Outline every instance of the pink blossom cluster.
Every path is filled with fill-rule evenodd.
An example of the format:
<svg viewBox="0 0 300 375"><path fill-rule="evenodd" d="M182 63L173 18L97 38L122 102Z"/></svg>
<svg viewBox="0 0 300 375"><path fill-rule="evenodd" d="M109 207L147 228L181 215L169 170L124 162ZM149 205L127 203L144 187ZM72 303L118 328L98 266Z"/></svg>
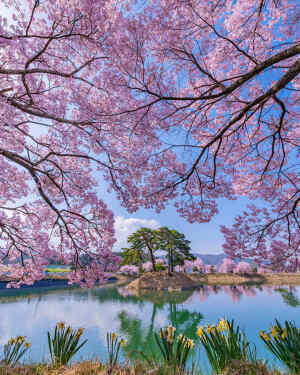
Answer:
<svg viewBox="0 0 300 375"><path fill-rule="evenodd" d="M299 146L300 29L298 23L298 2L289 0L273 1L245 0L228 1L170 0L148 0L140 7L140 0L117 1L113 0L75 0L65 1L1 0L1 4L8 9L0 17L0 202L0 266L7 262L11 275L16 281L12 285L30 284L41 278L42 268L52 260L64 260L75 264L76 268L69 280L89 287L98 280L105 282L106 272L118 268L119 260L112 253L115 238L113 214L101 197L99 186L114 193L126 210L132 213L143 207L158 212L173 204L179 215L191 223L207 223L217 214L219 198L233 200L240 196L263 200L265 207L250 206L236 218L232 227L220 226L225 239L223 249L230 259L255 259L260 268L267 262L273 270L295 272L300 270L300 241L299 220L300 210L298 150ZM206 270L205 265L186 263L183 270ZM229 260L222 264L220 272L233 272L235 267ZM83 255L89 259L88 266L80 262ZM176 137L167 137L170 133L180 135Z"/></svg>
<svg viewBox="0 0 300 375"><path fill-rule="evenodd" d="M149 272L153 271L152 261L148 261L144 263L143 262L142 267L145 272ZM165 265L165 263L164 259L160 258L156 258L155 260L155 264L160 265Z"/></svg>
<svg viewBox="0 0 300 375"><path fill-rule="evenodd" d="M143 262L142 267L145 272L149 272L153 271L153 266L151 261L149 261L144 263Z"/></svg>
<svg viewBox="0 0 300 375"><path fill-rule="evenodd" d="M238 274L242 274L251 273L252 271L251 265L249 263L241 261L235 266L233 272Z"/></svg>
<svg viewBox="0 0 300 375"><path fill-rule="evenodd" d="M139 271L138 267L134 265L124 265L120 267L119 272L126 275L130 275L133 276L138 275Z"/></svg>

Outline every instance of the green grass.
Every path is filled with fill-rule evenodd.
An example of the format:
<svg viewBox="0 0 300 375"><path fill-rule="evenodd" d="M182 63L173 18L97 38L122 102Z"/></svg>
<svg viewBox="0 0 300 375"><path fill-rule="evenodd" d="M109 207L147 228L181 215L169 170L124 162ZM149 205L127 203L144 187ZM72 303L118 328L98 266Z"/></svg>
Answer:
<svg viewBox="0 0 300 375"><path fill-rule="evenodd" d="M66 273L71 271L69 269L61 268L47 268L43 271L46 271L50 273Z"/></svg>

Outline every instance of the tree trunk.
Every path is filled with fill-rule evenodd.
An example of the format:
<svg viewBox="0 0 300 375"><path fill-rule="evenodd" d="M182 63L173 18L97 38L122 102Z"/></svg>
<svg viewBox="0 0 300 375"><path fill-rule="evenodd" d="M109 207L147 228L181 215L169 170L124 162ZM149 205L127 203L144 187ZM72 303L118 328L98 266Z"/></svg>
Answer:
<svg viewBox="0 0 300 375"><path fill-rule="evenodd" d="M171 272L174 272L174 254L172 249L171 254Z"/></svg>
<svg viewBox="0 0 300 375"><path fill-rule="evenodd" d="M152 249L148 246L149 251L151 259L153 270L155 273L156 271L156 265Z"/></svg>
<svg viewBox="0 0 300 375"><path fill-rule="evenodd" d="M168 275L171 276L171 250L169 247L168 252Z"/></svg>

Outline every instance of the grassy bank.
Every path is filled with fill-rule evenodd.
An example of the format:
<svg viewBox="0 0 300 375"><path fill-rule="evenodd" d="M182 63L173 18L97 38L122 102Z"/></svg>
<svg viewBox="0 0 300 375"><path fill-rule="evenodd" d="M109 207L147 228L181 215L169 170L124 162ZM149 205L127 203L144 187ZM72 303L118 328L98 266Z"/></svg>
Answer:
<svg viewBox="0 0 300 375"><path fill-rule="evenodd" d="M84 362L77 363L69 367L64 366L58 367L54 367L44 364L40 364L21 366L16 368L0 367L0 375L147 375L145 374L154 375L207 375L197 369L183 372L179 370L175 371L171 368L166 366L157 366L157 369L142 362L131 365L117 365L113 370L109 366L98 361L82 361ZM295 375L288 372L284 372L277 369L270 370L261 363L254 365L252 365L246 362L236 361L232 365L227 367L223 372L222 375Z"/></svg>
<svg viewBox="0 0 300 375"><path fill-rule="evenodd" d="M215 273L202 275L194 273L189 275L194 281L209 285L232 285L247 284L251 283L256 284L283 285L281 284L290 285L300 285L300 273L276 273L254 274L241 275L233 274L229 274Z"/></svg>

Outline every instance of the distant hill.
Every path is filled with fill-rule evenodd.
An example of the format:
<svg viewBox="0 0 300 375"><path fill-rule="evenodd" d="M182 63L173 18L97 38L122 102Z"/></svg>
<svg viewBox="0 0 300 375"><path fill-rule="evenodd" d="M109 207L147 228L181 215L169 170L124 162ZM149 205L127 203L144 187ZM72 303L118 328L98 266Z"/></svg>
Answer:
<svg viewBox="0 0 300 375"><path fill-rule="evenodd" d="M218 266L222 265L223 259L227 257L224 253L214 254L206 254L194 253L192 254L196 257L198 257L206 264L210 264ZM242 260L251 264L253 264L253 261L249 259L242 259ZM239 260L234 261L237 263Z"/></svg>
<svg viewBox="0 0 300 375"><path fill-rule="evenodd" d="M193 255L201 259L205 264L209 264L216 265L218 266L222 264L224 258L226 258L226 256L224 253L216 254L205 254L193 253Z"/></svg>

